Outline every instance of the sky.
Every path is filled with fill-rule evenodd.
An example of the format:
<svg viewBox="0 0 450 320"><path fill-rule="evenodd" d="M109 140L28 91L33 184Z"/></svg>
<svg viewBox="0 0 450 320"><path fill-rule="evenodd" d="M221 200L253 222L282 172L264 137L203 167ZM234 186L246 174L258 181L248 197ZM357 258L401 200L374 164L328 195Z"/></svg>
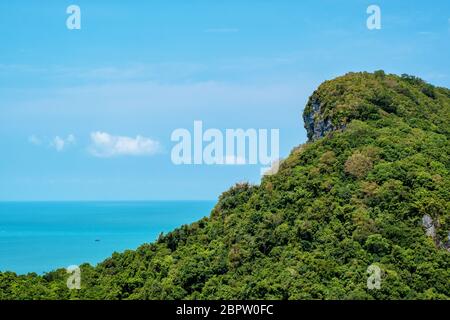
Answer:
<svg viewBox="0 0 450 320"><path fill-rule="evenodd" d="M382 69L389 73L416 75L435 85L449 87L450 79L450 2L446 0L426 1L367 1L355 0L341 1L235 0L221 1L201 0L129 1L83 0L61 1L18 1L0 1L0 201L137 200L213 200L236 182L259 183L260 164L234 165L175 165L171 156L175 143L170 137L176 129L184 128L193 133L194 121L202 121L204 129L214 128L223 132L227 129L279 129L280 157L286 157L293 148L307 140L301 115L308 98L321 82L352 71L372 71ZM68 29L66 8L76 4L81 10L81 29ZM367 29L368 5L377 4L381 11L381 29Z"/></svg>

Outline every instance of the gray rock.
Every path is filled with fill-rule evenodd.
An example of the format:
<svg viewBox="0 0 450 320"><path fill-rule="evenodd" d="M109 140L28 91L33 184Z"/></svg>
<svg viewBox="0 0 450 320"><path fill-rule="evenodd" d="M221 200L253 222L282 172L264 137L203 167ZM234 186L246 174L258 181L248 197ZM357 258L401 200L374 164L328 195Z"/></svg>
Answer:
<svg viewBox="0 0 450 320"><path fill-rule="evenodd" d="M422 225L424 226L426 233L426 235L432 237L434 240L436 236L436 228L433 219L427 214L425 214L422 218Z"/></svg>
<svg viewBox="0 0 450 320"><path fill-rule="evenodd" d="M322 115L321 105L320 101L316 98L311 98L310 104L311 108L311 112L307 113L304 113L303 117L305 126L308 136L309 140L316 140L325 136L329 132L339 129L343 128L344 126L340 128L334 127L330 118L324 118L323 113Z"/></svg>
<svg viewBox="0 0 450 320"><path fill-rule="evenodd" d="M426 214L422 217L422 225L425 229L426 235L432 238L434 241L437 247L440 248L445 249L450 252L450 231L448 231L447 239L443 240L444 239L439 239L436 233L436 231L439 227L439 223L434 221L430 215Z"/></svg>

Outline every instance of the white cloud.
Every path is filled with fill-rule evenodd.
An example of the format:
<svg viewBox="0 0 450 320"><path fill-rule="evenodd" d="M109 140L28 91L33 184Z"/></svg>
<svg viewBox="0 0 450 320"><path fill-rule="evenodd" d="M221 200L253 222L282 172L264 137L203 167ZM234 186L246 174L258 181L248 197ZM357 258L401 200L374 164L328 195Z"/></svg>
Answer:
<svg viewBox="0 0 450 320"><path fill-rule="evenodd" d="M29 136L28 140L29 142L30 143L37 146L42 144L42 143L41 139L37 137L37 136L33 134L34 135Z"/></svg>
<svg viewBox="0 0 450 320"><path fill-rule="evenodd" d="M91 133L91 146L89 150L91 154L97 157L110 157L128 155L135 156L152 155L156 153L160 150L160 146L159 142L139 135L134 138L123 136L115 136L105 132L96 131Z"/></svg>
<svg viewBox="0 0 450 320"><path fill-rule="evenodd" d="M28 138L28 142L36 146L40 146L44 144L48 145L50 148L54 148L56 151L60 152L62 151L70 145L72 145L76 143L76 139L74 135L73 134L69 134L66 138L63 138L59 136L55 136L54 138L49 141L48 138L41 138L33 134L33 135L29 136Z"/></svg>
<svg viewBox="0 0 450 320"><path fill-rule="evenodd" d="M0 64L0 75L5 76L13 75L28 76L37 76L58 81L68 79L80 81L97 81L111 83L111 82L137 80L145 81L156 80L160 81L177 80L188 78L192 75L204 70L205 66L201 63L195 62L190 63L172 62L158 63L152 64L138 63L115 66L109 65L86 68L76 67L67 67L54 65L43 67L37 67L33 65Z"/></svg>
<svg viewBox="0 0 450 320"><path fill-rule="evenodd" d="M52 146L58 151L62 151L64 147L65 143L65 141L61 138L58 136L56 136L53 141Z"/></svg>
<svg viewBox="0 0 450 320"><path fill-rule="evenodd" d="M58 136L55 137L50 144L50 146L54 148L59 152L63 151L67 146L74 144L76 140L74 135L73 134L69 134L65 139Z"/></svg>

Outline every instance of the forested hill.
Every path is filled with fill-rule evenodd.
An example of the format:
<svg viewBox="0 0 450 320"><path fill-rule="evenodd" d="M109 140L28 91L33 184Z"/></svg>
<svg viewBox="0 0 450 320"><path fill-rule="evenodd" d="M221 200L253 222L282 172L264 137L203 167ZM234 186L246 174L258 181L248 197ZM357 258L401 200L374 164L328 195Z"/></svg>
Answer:
<svg viewBox="0 0 450 320"><path fill-rule="evenodd" d="M433 86L416 77L389 75L379 71L374 73L351 73L323 83L311 96L303 114L310 141L295 148L283 162L277 174L264 177L259 185L239 184L222 194L210 216L190 225L183 226L159 238L157 242L143 245L136 250L116 253L95 267L87 264L81 266L81 290L68 290L66 286L67 274L64 268L41 276L34 274L19 276L9 272L0 273L0 299L182 299L413 299L450 298L450 142L450 90ZM368 269L372 265L381 269L380 289L367 287Z"/></svg>

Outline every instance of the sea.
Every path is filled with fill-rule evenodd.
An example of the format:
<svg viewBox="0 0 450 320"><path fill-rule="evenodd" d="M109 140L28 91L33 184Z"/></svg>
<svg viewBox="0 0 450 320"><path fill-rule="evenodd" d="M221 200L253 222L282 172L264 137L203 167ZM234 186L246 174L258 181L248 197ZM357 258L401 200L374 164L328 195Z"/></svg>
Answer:
<svg viewBox="0 0 450 320"><path fill-rule="evenodd" d="M116 252L122 252L128 249L135 249L142 244L154 242L162 231L166 233L184 224L189 224L209 215L216 201L122 201L120 202L0 202L0 271L11 271L21 275L32 272L40 274L59 268L66 268L73 265L79 265L86 262L95 265Z"/></svg>

